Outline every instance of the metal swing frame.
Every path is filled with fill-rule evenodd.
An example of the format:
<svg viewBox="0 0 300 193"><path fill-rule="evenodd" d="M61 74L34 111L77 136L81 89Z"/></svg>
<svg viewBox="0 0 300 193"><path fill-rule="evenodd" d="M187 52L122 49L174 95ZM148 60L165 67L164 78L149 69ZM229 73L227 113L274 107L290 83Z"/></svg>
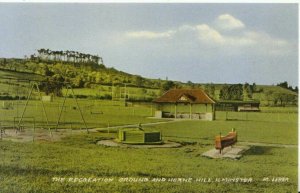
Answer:
<svg viewBox="0 0 300 193"><path fill-rule="evenodd" d="M73 97L74 101L75 99L76 105L80 113L82 121L83 121L85 128L88 134L89 132L89 131L85 120L82 112L78 103L77 97L75 96L74 91L71 85L67 84L69 85L66 85L66 90L67 88L64 98L63 103L61 107L61 110L60 110L58 119L56 125L55 130L56 132L60 123L60 121L64 107L65 107L65 102L67 98L68 94L67 96L69 90L71 90Z"/></svg>
<svg viewBox="0 0 300 193"><path fill-rule="evenodd" d="M20 129L25 113L31 96L34 89L35 87L38 92L40 100L42 104L43 112L46 118L46 123L49 131L52 137L52 134L51 129L49 125L49 120L46 112L44 102L43 104L41 93L38 85L37 82L30 82L31 86L29 93L27 97L26 102L24 108L20 117L17 118L20 118L17 125L16 130L16 134L19 130L20 132Z"/></svg>

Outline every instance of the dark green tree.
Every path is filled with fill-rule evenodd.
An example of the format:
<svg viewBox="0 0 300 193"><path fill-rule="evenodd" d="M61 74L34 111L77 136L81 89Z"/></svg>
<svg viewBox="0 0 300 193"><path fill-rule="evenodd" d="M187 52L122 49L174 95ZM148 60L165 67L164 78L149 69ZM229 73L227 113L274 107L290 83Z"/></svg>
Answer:
<svg viewBox="0 0 300 193"><path fill-rule="evenodd" d="M55 96L62 96L62 89L64 85L64 79L61 75L57 75L57 74L50 77L48 77L45 81L41 82L40 87L41 91L45 92L47 94L45 95L53 94Z"/></svg>
<svg viewBox="0 0 300 193"><path fill-rule="evenodd" d="M229 85L231 86L225 85L224 85L220 91L220 99L225 100L243 100L243 85L241 84L236 84L234 85Z"/></svg>
<svg viewBox="0 0 300 193"><path fill-rule="evenodd" d="M283 88L287 88L288 90L288 85L287 81L283 81L285 82L278 83L277 86L279 86Z"/></svg>
<svg viewBox="0 0 300 193"><path fill-rule="evenodd" d="M173 81L169 81L169 80L165 82L162 87L162 91L167 91L175 87L175 85Z"/></svg>
<svg viewBox="0 0 300 193"><path fill-rule="evenodd" d="M138 87L142 87L143 85L143 78L140 76L135 76L134 79L134 84Z"/></svg>
<svg viewBox="0 0 300 193"><path fill-rule="evenodd" d="M224 85L224 87L223 85L220 91L219 98L222 100L230 100L229 87L228 85Z"/></svg>

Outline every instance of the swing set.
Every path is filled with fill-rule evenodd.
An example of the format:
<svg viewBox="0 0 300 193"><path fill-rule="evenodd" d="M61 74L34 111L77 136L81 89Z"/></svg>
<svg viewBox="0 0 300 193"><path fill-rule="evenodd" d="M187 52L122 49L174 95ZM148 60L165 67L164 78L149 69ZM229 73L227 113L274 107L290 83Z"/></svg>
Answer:
<svg viewBox="0 0 300 193"><path fill-rule="evenodd" d="M38 92L39 100L40 101L42 105L43 113L46 119L46 126L48 129L51 137L52 139L52 129L49 123L49 119L46 110L44 102L43 102L41 93L37 82L30 82L30 90L27 97L24 108L21 114L21 116L14 117L14 127L16 131L16 133L22 131L20 130L24 129L23 124L24 119L28 119L28 118L33 120L33 125L34 131L36 126L35 123L35 118L33 117L25 117L25 113L27 109L29 101L32 95L34 89ZM81 117L81 119L84 124L87 133L89 133L89 131L85 120L82 112L78 103L78 101L74 93L74 91L71 85L68 84L64 87L67 89L63 101L62 105L60 109L58 118L55 125L55 131L57 131L60 124L61 124L61 120L63 109L65 109L65 104L68 94L69 90L71 91L77 107L76 109L78 109Z"/></svg>

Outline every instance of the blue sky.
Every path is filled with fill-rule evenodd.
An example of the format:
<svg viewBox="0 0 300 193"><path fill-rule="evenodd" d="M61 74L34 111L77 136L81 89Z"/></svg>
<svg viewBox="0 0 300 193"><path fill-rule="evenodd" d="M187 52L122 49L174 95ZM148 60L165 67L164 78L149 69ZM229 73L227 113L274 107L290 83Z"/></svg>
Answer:
<svg viewBox="0 0 300 193"><path fill-rule="evenodd" d="M292 4L164 4L69 4L44 4L0 3L0 57L22 57L36 52L40 48L48 48L54 50L72 50L99 55L103 57L105 65L116 69L146 77L186 81L205 83L234 83L255 82L259 84L275 84L286 80L295 87L298 83L298 4Z"/></svg>

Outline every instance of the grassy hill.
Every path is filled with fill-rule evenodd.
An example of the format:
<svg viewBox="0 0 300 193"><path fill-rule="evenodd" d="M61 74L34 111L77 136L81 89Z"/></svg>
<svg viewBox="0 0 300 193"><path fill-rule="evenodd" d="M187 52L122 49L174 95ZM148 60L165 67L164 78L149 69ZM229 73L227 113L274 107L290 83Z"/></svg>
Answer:
<svg viewBox="0 0 300 193"><path fill-rule="evenodd" d="M158 79L149 79L123 72L112 68L108 68L103 65L96 65L92 63L76 63L59 61L47 61L24 59L8 59L2 58L0 61L0 96L10 96L14 97L18 96L25 97L29 91L29 84L28 80L42 81L47 79L56 80L62 80L70 83L73 87L76 95L80 98L105 99L124 100L126 95L127 100L137 101L135 100L149 101L161 95L164 87L168 81ZM262 105L296 105L298 94L288 89L272 85L257 85L255 91L253 91L251 100L256 100L260 101ZM184 83L177 81L169 81L173 83L171 88L199 88L203 89L212 97L218 101L220 98L220 91L225 84L218 84L190 83L192 82ZM66 90L62 89L62 95L66 95ZM213 87L213 92L211 91Z"/></svg>

